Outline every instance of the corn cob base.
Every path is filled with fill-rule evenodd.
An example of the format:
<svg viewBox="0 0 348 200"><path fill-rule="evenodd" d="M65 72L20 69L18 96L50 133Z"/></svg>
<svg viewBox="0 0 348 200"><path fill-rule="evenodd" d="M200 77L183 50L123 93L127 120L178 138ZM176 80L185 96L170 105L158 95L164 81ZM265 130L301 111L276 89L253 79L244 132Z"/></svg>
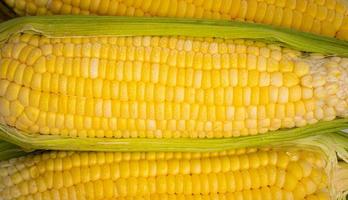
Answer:
<svg viewBox="0 0 348 200"><path fill-rule="evenodd" d="M245 135L252 135L282 128L300 127L323 120L333 120L336 116L346 117L348 112L347 95L347 75L348 59L336 57L325 57L318 55L307 56L303 53L272 45L244 40L205 39L184 37L126 37L50 38L33 34L21 34L10 37L1 47L0 64L0 122L29 133L77 136L82 137L114 137L118 138L141 137L153 138L206 137L227 137Z"/></svg>
<svg viewBox="0 0 348 200"><path fill-rule="evenodd" d="M67 199L71 200L94 199L212 199L309 199L329 199L334 193L328 174L328 164L325 156L321 153L309 150L287 149L240 149L221 152L209 153L131 153L77 152L49 152L17 158L0 163L0 199L6 200L43 199ZM340 184L344 185L341 179Z"/></svg>

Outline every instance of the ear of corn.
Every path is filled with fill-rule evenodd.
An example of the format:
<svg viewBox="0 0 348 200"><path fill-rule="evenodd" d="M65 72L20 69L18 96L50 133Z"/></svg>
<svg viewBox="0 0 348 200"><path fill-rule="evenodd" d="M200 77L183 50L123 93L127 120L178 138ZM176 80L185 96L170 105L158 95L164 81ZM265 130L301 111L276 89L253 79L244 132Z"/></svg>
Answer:
<svg viewBox="0 0 348 200"><path fill-rule="evenodd" d="M150 16L165 17L214 19L239 20L261 23L290 28L343 39L348 39L348 28L347 3L343 0L314 1L306 0L293 0L271 1L263 0L259 1L253 0L204 1L200 0L175 0L133 1L113 0L89 1L42 0L38 1L30 0L5 0L8 6L12 8L18 15L41 15L64 14L87 15L136 16Z"/></svg>
<svg viewBox="0 0 348 200"><path fill-rule="evenodd" d="M86 137L106 137L125 138L132 137L155 138L180 138L184 137L201 138L234 137L244 135L252 135L282 128L299 127L322 120L333 120L336 116L343 117L347 116L346 71L347 59L338 57L328 58L317 56L306 57L304 53L272 45L240 39L236 40L164 36L121 37L117 36L95 37L95 33L87 32L92 37L71 38L78 29L90 27L90 17L85 18L87 25L83 23L82 17L68 18L77 29L72 29L69 36L62 30L66 36L63 39L29 33L11 35L1 46L1 65L0 118L3 123L29 133ZM58 25L63 22L65 27L69 27L65 20L36 18L43 21L40 28L46 29L48 36L60 33L50 33L48 23L53 22ZM338 50L347 43L322 38L322 42L332 46L325 46L326 50ZM304 43L304 48L311 48L312 35L305 37L300 35L293 38L309 42L308 46ZM172 28L184 27L196 35L196 29L187 27L187 21ZM228 23L217 31L218 36L231 28ZM268 33L272 30L263 30L262 26L256 26L253 30ZM100 18L101 22L112 23L106 18ZM236 38L235 32L230 32L231 37ZM74 25L77 21L83 25ZM289 40L291 45L297 42ZM321 75L329 72L329 76ZM250 37L260 37L258 34ZM161 20L157 25L162 26ZM236 24L237 28L243 26Z"/></svg>
<svg viewBox="0 0 348 200"><path fill-rule="evenodd" d="M271 199L343 199L348 188L346 176L348 168L344 163L337 163L336 150L347 160L347 150L338 149L340 145L346 147L347 137L344 144L335 141L335 135L331 139L327 135L311 137L299 140L289 140L286 144L263 147L244 148L206 153L156 152L143 153L87 152L76 152L56 151L39 153L0 162L0 195L3 200L23 199L146 199Z"/></svg>
<svg viewBox="0 0 348 200"><path fill-rule="evenodd" d="M285 30L275 30L263 25L205 21L194 23L189 21L136 19L101 17L30 17L11 21L3 24L1 35L2 39L0 61L0 120L3 125L17 128L13 135L20 136L24 131L32 136L55 135L61 137L102 138L211 138L234 137L258 134L281 128L300 127L320 121L330 121L337 117L347 117L347 71L348 59L340 57L327 57L319 55L310 55L273 44L263 43L276 39L289 46L303 50L331 54L346 55L347 42L301 33L296 34ZM102 29L89 29L95 25L108 28L108 32ZM158 30L166 30L162 34L171 36L154 36ZM254 39L261 37L265 42L258 42L243 39ZM195 38L199 35L224 38ZM27 30L34 30L41 33L21 33ZM250 35L237 32L249 30ZM150 31L144 32L143 27L147 27ZM125 37L119 35L135 35ZM55 24L54 30L50 24Z"/></svg>
<svg viewBox="0 0 348 200"><path fill-rule="evenodd" d="M348 168L347 135L340 130L347 128L347 119L334 119L338 117L347 117L347 59L339 56L346 55L347 42L299 33L283 41L284 36L297 32L270 29L266 26L224 22L202 21L195 27L187 21L172 23L173 27L160 35L131 29L143 20L126 21L130 26L121 23L126 19L95 18L111 25L109 33L99 34L104 30L85 31L94 24L85 25L93 17L63 17L61 18L25 18L9 22L0 27L0 123L0 138L30 150L39 149L84 150L89 152L65 151L40 152L0 162L0 199L221 199L344 199L348 191ZM0 160L26 154L13 145L0 141ZM165 21L149 22L150 26L165 29ZM216 31L198 33L199 27L217 27ZM226 30L255 30L243 37L237 33ZM51 24L55 23L63 28L58 31L53 31ZM294 46L297 50L289 49L281 45ZM112 151L132 151L132 153L116 153ZM315 39L319 39L317 46L312 46ZM262 135L258 135L271 130L275 132ZM301 127L296 129L280 130L277 129ZM111 27L126 29L120 31ZM309 54L315 52L326 54Z"/></svg>
<svg viewBox="0 0 348 200"><path fill-rule="evenodd" d="M348 59L336 57L328 58L303 57L301 53L247 41L203 40L172 37L131 37L87 38L80 40L62 39L49 39L28 34L11 37L2 45L0 107L1 121L20 130L30 133L87 137L113 137L117 138L140 137L150 138L213 137L235 137L243 135L252 135L282 128L300 127L323 120L329 121L337 116L346 118L348 109L346 87ZM36 40L38 44L30 44Z"/></svg>

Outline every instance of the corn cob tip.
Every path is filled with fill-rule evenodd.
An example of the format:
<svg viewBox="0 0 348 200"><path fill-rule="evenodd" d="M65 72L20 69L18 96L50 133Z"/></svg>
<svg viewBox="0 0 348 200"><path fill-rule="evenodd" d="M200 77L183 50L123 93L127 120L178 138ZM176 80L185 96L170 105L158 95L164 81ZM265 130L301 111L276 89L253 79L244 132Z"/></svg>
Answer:
<svg viewBox="0 0 348 200"><path fill-rule="evenodd" d="M342 199L343 200L347 198L348 194L348 175L347 177L348 171L348 167L347 163L340 162L338 166L334 173L333 184L336 186L334 186L339 195L338 194L338 199Z"/></svg>
<svg viewBox="0 0 348 200"><path fill-rule="evenodd" d="M316 109L314 109L314 117L324 120L331 120L335 118L335 116L342 117L347 117L348 111L348 83L347 79L348 73L347 69L348 65L348 59L344 58L334 57L324 57L320 56L312 55L307 60L310 66L309 73L301 78L301 85L312 89L313 93L313 96L316 100ZM322 116L323 112L327 114L327 116Z"/></svg>

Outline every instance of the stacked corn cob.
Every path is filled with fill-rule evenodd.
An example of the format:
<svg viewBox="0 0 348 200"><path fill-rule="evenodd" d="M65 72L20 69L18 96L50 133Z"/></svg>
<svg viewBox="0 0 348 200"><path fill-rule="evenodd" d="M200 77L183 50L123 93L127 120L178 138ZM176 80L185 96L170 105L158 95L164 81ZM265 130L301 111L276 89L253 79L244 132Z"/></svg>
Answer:
<svg viewBox="0 0 348 200"><path fill-rule="evenodd" d="M4 123L30 133L55 134L90 137L227 137L263 133L281 128L289 128L314 123L320 120L331 120L338 116L343 117L347 116L347 72L348 58L303 57L301 52L293 51L272 45L241 40L228 40L167 37L104 37L51 39L33 34L22 34L11 37L1 47L1 61L0 119Z"/></svg>
<svg viewBox="0 0 348 200"><path fill-rule="evenodd" d="M3 200L18 199L130 199L330 199L328 175L325 170L327 160L321 153L302 150L280 149L276 150L270 149L266 150L242 149L242 150L203 154L159 153L107 153L101 152L97 153L91 152L53 152L34 155L12 160L8 163L4 162L0 163L1 169L0 194Z"/></svg>
<svg viewBox="0 0 348 200"><path fill-rule="evenodd" d="M61 16L16 19L0 25L0 137L29 150L45 149L58 151L35 152L22 157L5 160L23 154L17 147L0 142L0 150L7 149L0 157L0 188L0 199L252 199L344 199L348 189L347 178L348 168L343 162L348 160L347 137L341 130L348 127L346 118L348 113L347 43L343 41L260 25L234 22L171 20L129 18ZM213 3L193 1L149 1L141 3L133 1L8 1L4 1L19 14L80 14L170 16L197 18L239 19L287 27L339 38L346 39L347 13L344 1L274 1L230 1ZM278 129L300 127L286 131ZM112 152L121 150L141 152ZM273 10L282 13L277 17ZM61 150L83 150L87 152Z"/></svg>

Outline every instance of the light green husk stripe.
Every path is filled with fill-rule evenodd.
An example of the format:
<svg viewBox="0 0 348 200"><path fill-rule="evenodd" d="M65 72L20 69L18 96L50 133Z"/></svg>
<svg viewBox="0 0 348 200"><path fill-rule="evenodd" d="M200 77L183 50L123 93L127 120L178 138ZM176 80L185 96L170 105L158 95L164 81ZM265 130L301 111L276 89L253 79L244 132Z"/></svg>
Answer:
<svg viewBox="0 0 348 200"><path fill-rule="evenodd" d="M230 39L247 39L260 40L271 43L277 43L300 51L321 53L327 55L348 56L348 42L329 37L319 36L314 34L301 32L285 28L278 28L267 25L234 21L208 20L200 20L169 18L120 17L105 16L37 16L33 17L28 17L16 18L0 24L0 41L6 40L11 34L21 32L33 32L45 35L49 37L70 37L93 36L116 36L159 35L171 36L175 35L199 37L216 37Z"/></svg>
<svg viewBox="0 0 348 200"><path fill-rule="evenodd" d="M316 124L310 125L304 127L274 131L263 134L252 136L246 136L230 138L216 138L210 139L204 138L200 139L194 138L169 138L171 139L162 138L85 138L61 136L29 134L5 125L0 125L0 139L4 140L19 146L27 150L45 149L46 150L70 150L93 151L168 151L201 152L218 151L236 148L242 148L257 145L275 144L284 142L290 140L298 139L314 135L322 135L340 131L348 128L348 119L335 119L337 120L326 122L320 122ZM348 136L342 134L343 140L348 140ZM348 142L345 143L348 149Z"/></svg>

